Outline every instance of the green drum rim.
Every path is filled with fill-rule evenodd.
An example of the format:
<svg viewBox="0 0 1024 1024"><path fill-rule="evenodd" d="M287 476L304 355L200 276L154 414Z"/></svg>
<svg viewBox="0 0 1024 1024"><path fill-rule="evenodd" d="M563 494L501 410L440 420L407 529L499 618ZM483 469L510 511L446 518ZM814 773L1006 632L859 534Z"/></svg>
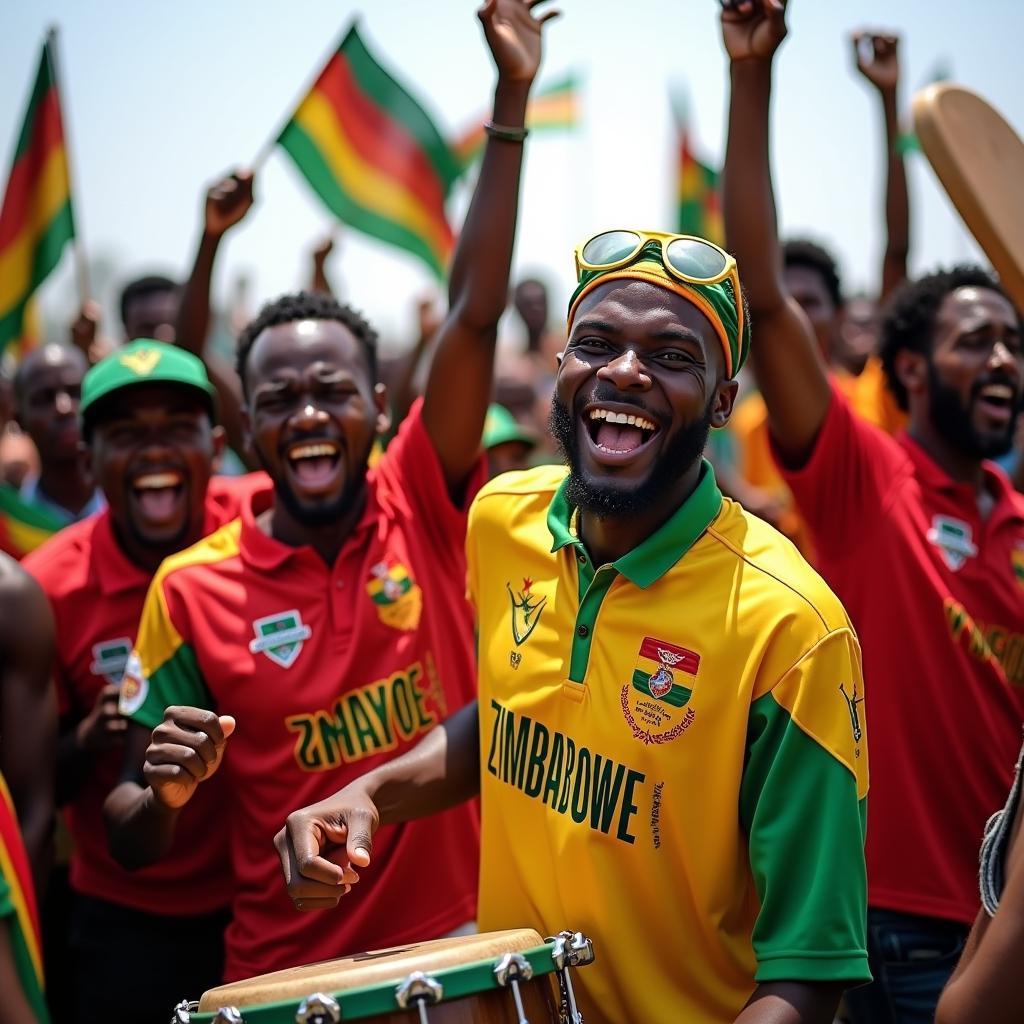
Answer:
<svg viewBox="0 0 1024 1024"><path fill-rule="evenodd" d="M503 988L494 976L494 968L501 958L497 957L433 971L426 968L423 972L443 986L442 1004L486 991ZM404 980L404 976L391 982L329 993L340 1005L342 1021L354 1021L376 1015L401 1011L395 999L396 988ZM293 1024L299 1003L313 991L304 996L240 1009L244 1024ZM532 966L534 977L551 973L556 970L552 956L553 944L548 943L517 952ZM190 1024L213 1024L217 1015L216 1011L190 1014Z"/></svg>

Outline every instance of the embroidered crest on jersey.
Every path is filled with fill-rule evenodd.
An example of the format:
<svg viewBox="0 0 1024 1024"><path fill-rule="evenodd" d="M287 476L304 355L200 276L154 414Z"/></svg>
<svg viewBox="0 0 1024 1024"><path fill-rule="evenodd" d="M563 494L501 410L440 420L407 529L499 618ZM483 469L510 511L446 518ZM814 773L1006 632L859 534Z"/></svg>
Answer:
<svg viewBox="0 0 1024 1024"><path fill-rule="evenodd" d="M514 643L518 646L522 645L529 637L538 623L546 603L547 597L538 598L532 592L533 580L524 577L522 589L517 593L512 590L510 582L505 583L511 601L512 611L511 626Z"/></svg>
<svg viewBox="0 0 1024 1024"><path fill-rule="evenodd" d="M972 539L972 530L969 524L956 518L942 515L935 515L932 520L932 525L927 534L927 539L938 548L947 566L953 571L957 571L965 564L968 557L976 557L977 548Z"/></svg>
<svg viewBox="0 0 1024 1024"><path fill-rule="evenodd" d="M624 717L634 737L645 744L668 742L682 734L695 718L694 709L686 707L690 700L700 663L700 655L693 651L653 637L644 637L638 652L638 664L633 673L632 682L621 687L620 702ZM691 678L683 680L679 676Z"/></svg>
<svg viewBox="0 0 1024 1024"><path fill-rule="evenodd" d="M859 744L863 735L863 731L860 719L859 705L863 703L864 697L858 695L856 683L853 684L852 694L847 693L845 684L841 683L839 689L846 703L850 715L852 732L855 744ZM855 756L860 757L860 749L858 745L855 749Z"/></svg>
<svg viewBox="0 0 1024 1024"><path fill-rule="evenodd" d="M422 610L422 592L409 573L408 569L389 554L372 566L370 577L366 585L366 591L374 602L380 620L390 627L404 631L414 631L418 626Z"/></svg>
<svg viewBox="0 0 1024 1024"><path fill-rule="evenodd" d="M1011 565L1016 580L1019 586L1024 590L1024 541L1018 541L1016 546L1011 550Z"/></svg>
<svg viewBox="0 0 1024 1024"><path fill-rule="evenodd" d="M159 349L139 347L132 352L120 357L119 362L138 376L146 376L152 373L162 358L162 353Z"/></svg>
<svg viewBox="0 0 1024 1024"><path fill-rule="evenodd" d="M129 716L142 707L148 694L149 682L142 670L140 659L136 653L132 652L125 663L118 702L119 712L125 716Z"/></svg>
<svg viewBox="0 0 1024 1024"><path fill-rule="evenodd" d="M90 666L90 671L95 675L104 677L110 684L119 685L122 681L127 661L132 649L132 640L126 637L122 637L111 640L101 641L92 646L92 654L93 660Z"/></svg>
<svg viewBox="0 0 1024 1024"><path fill-rule="evenodd" d="M311 637L311 628L302 622L300 613L295 609L261 618L252 622L255 638L249 644L249 651L254 654L262 653L272 662L286 669L293 665L301 652L304 642Z"/></svg>

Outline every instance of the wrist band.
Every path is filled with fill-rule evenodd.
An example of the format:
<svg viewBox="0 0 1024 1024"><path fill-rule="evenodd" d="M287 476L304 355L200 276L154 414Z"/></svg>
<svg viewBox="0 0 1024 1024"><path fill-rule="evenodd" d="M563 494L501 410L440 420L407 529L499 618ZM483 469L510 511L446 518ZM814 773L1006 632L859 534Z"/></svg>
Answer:
<svg viewBox="0 0 1024 1024"><path fill-rule="evenodd" d="M483 126L485 132L491 137L511 142L523 142L529 134L529 130L524 127L520 127L508 126L497 124L492 121L486 121Z"/></svg>

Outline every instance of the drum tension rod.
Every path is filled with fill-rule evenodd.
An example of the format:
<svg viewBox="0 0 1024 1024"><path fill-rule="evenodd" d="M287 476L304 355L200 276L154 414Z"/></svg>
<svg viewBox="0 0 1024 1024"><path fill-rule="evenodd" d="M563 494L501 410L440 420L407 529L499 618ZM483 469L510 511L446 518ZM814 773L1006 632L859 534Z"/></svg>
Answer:
<svg viewBox="0 0 1024 1024"><path fill-rule="evenodd" d="M244 1024L244 1020L239 1008L232 1006L226 1006L219 1009L214 1019L214 1024Z"/></svg>
<svg viewBox="0 0 1024 1024"><path fill-rule="evenodd" d="M295 1018L296 1024L338 1024L341 1020L341 1010L338 1002L330 995L320 992L311 994L302 1001L297 1009Z"/></svg>
<svg viewBox="0 0 1024 1024"><path fill-rule="evenodd" d="M584 1024L584 1019L577 1006L570 974L570 968L587 966L594 961L595 957L592 941L580 932L564 931L555 937L549 937L546 941L553 942L552 959L557 970L561 995L561 1018L569 1024Z"/></svg>
<svg viewBox="0 0 1024 1024"><path fill-rule="evenodd" d="M191 1013L198 1011L199 1003L196 999L191 1001L186 999L175 1006L170 1024L190 1024L191 1017Z"/></svg>
<svg viewBox="0 0 1024 1024"><path fill-rule="evenodd" d="M409 974L397 988L395 994L396 1002L400 1008L406 1009L415 1004L418 1010L421 1024L428 1024L427 1006L437 1005L443 997L443 986L434 978L421 971L416 971Z"/></svg>
<svg viewBox="0 0 1024 1024"><path fill-rule="evenodd" d="M511 987L518 1017L517 1024L530 1024L526 1016L519 989L519 981L529 981L533 975L533 969L530 963L519 953L506 953L495 967L493 972L498 983L503 987Z"/></svg>

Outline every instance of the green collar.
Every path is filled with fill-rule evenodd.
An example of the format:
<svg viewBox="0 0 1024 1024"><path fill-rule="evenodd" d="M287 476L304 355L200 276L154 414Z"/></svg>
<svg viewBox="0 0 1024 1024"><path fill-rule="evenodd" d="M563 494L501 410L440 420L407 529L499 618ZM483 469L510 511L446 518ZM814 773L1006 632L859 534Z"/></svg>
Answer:
<svg viewBox="0 0 1024 1024"><path fill-rule="evenodd" d="M677 563L703 533L718 514L723 497L717 485L711 464L704 458L697 486L688 498L662 526L638 546L615 561L611 566L639 588L647 588ZM572 531L571 523L574 510L566 496L568 475L559 486L550 504L547 516L547 525L553 540L552 553L572 544L583 550L583 544Z"/></svg>

